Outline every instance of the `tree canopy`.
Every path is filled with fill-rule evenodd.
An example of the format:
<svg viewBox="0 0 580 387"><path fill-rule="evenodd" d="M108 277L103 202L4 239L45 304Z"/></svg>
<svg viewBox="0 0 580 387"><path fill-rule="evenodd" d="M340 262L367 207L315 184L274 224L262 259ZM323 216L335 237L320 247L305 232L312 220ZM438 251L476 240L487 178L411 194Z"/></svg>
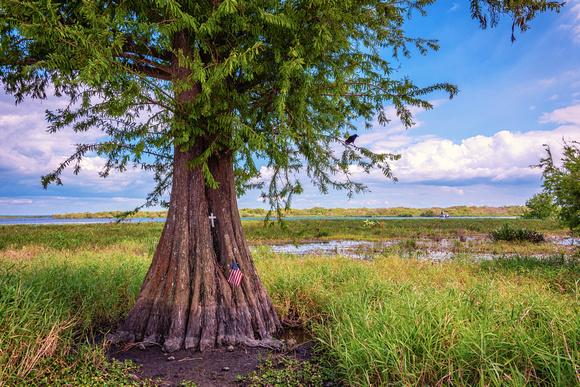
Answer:
<svg viewBox="0 0 580 387"><path fill-rule="evenodd" d="M558 216L561 222L569 227L572 233L578 233L580 230L580 143L573 140L571 141L564 141L563 148L563 154L561 162L555 161L551 150L549 146L545 145L546 153L546 157L542 158L538 167L543 168L543 179L544 195L553 196L555 205L559 207Z"/></svg>
<svg viewBox="0 0 580 387"><path fill-rule="evenodd" d="M146 204L156 204L172 182L172 147L188 148L201 137L206 142L205 151L190 164L202 167L208 186L217 187L206 163L211 153L233 149L239 194L260 174L255 161L264 160L273 172L267 194L272 207L289 206L292 195L303 190L295 172L303 169L322 193L330 188L347 190L350 196L367 188L349 178L353 164L365 171L378 167L387 178L395 179L388 163L399 156L377 153L343 142L355 129L353 121L362 118L368 125L376 119L383 125L389 121L384 112L385 106L394 104L399 118L407 126L414 124L409 107L432 108L426 96L441 89L452 98L459 88L445 82L420 87L407 77L396 78L397 59L438 49L438 41L408 36L403 26L412 13L425 14L425 8L435 0L403 1L365 0L242 0L138 1L132 0L52 1L1 0L0 5L0 78L7 92L14 95L18 104L27 96L45 99L49 93L69 98L69 106L46 114L50 132L72 127L76 132L98 127L103 133L102 142L78 145L75 153L52 173L42 177L42 185L61 184L60 174L70 165L78 173L82 157L93 151L109 160L100 175L107 176L112 169L122 171L134 164L153 172L157 184ZM482 28L496 26L501 15L512 18L512 40L515 27L525 31L537 13L560 9L564 3L541 0L504 1L498 0L471 0L471 12Z"/></svg>
<svg viewBox="0 0 580 387"><path fill-rule="evenodd" d="M409 78L395 78L399 57L438 49L436 41L407 36L403 25L413 12L422 13L433 0L404 1L380 0L137 0L40 1L0 0L0 80L19 103L24 97L45 98L49 92L69 99L67 107L46 113L51 132L71 126L77 132L96 127L104 133L100 142L78 145L75 153L41 181L46 186L51 183L61 184L61 172L70 165L78 174L81 159L91 151L108 158L101 175L106 176L113 170L123 171L133 164L153 172L157 183L146 204L157 203L168 188L172 187L167 220L135 304L123 325L108 339L112 342L141 342L160 345L169 352L183 348L199 350L221 345L281 345L272 338L282 325L257 272L241 226L236 197L260 174L255 161L264 159L273 174L265 196L276 210L290 206L292 196L303 191L297 172L303 170L322 193L331 188L347 190L351 195L367 188L350 178L353 164L365 172L378 167L387 178L394 179L389 163L399 156L373 153L348 141L356 119L386 124L385 106L393 105L405 126L413 125L410 107L432 108L426 97L435 91L444 91L452 98L459 90L448 82L419 87ZM537 12L561 8L559 3L540 0L472 0L472 14L484 27L497 23L497 15L508 14L522 31ZM234 268L244 274L240 283L232 284L226 279Z"/></svg>
<svg viewBox="0 0 580 387"><path fill-rule="evenodd" d="M526 201L525 205L527 208L523 213L522 217L530 219L544 219L553 217L557 212L558 209L554 202L554 198L552 194L544 191L536 194Z"/></svg>

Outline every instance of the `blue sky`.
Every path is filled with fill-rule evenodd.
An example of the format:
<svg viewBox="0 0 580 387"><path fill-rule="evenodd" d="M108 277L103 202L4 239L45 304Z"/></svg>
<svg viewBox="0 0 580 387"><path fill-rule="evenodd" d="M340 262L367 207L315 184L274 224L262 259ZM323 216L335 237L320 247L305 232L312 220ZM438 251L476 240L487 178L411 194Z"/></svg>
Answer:
<svg viewBox="0 0 580 387"><path fill-rule="evenodd" d="M505 19L497 28L483 30L469 17L469 2L441 1L427 8L428 16L414 15L408 26L409 35L439 40L440 50L423 56L415 52L410 60L402 60L395 77L409 76L418 86L444 82L455 83L462 92L450 101L442 93L429 96L435 107L432 111L414 110L417 124L407 131L395 118L387 127L376 125L367 132L361 124L357 144L378 152L401 153L401 159L392 165L399 182L395 183L384 179L378 171L367 175L353 167L353 177L368 185L372 192L349 199L343 191L322 195L307 185L304 194L293 201L294 208L329 207L421 207L464 205L484 206L523 205L528 198L541 190L541 172L528 167L544 155L543 144L548 143L558 155L563 138L580 140L580 0L569 1L562 13L541 15L531 23L531 29L522 34L517 31L515 44L510 42L511 24ZM64 102L56 100L31 101L15 106L11 96L0 93L0 215L24 215L116 210L128 210L140 205L153 184L151 176L137 169L103 179L97 176L104 161L97 156L84 160L82 173L75 177L70 170L63 177L64 186L50 186L47 191L41 188L40 176L49 172L74 151L74 143L89 142L100 136L98 131L79 134L66 131L55 134L45 133L44 110L59 107ZM251 191L239 199L239 208L267 207L260 199L260 191ZM262 175L265 180L271 171L264 167ZM393 109L387 106L387 110L394 119Z"/></svg>

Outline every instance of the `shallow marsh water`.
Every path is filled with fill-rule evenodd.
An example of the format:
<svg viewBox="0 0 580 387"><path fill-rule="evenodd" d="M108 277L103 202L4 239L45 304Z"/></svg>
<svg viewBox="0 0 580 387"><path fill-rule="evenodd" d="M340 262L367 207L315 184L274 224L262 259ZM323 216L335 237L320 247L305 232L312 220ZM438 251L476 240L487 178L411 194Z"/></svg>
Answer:
<svg viewBox="0 0 580 387"><path fill-rule="evenodd" d="M398 245L402 246L402 250L411 257L428 260L441 261L452 259L460 255L452 249L459 244L458 239L442 239L438 241L427 238L416 238L418 239L396 240L378 242L345 240L317 241L277 244L270 245L271 250L276 253L301 255L341 255L357 259L371 259L376 255L381 255L384 250ZM580 240L573 238L547 238L546 242L566 246L574 246L579 244ZM476 259L491 259L498 254L484 253L469 253L470 257ZM473 244L485 242L486 238L467 237L463 243ZM412 246L404 246L409 242Z"/></svg>
<svg viewBox="0 0 580 387"><path fill-rule="evenodd" d="M301 255L300 256L313 254L318 255L341 255L357 259L372 259L377 255L381 255L385 249L406 242L398 240L378 242L360 241L355 241L347 240L345 241L333 240L332 241L310 242L292 244L270 245L271 250L277 253ZM434 242L426 238L416 239L417 249L408 249L407 253L411 256L419 259L434 260L440 261L454 258L456 254L450 251L426 247L429 242L437 243L444 249L451 247L454 243L449 240L442 240L439 242ZM492 257L491 254L481 254L475 258L488 259Z"/></svg>

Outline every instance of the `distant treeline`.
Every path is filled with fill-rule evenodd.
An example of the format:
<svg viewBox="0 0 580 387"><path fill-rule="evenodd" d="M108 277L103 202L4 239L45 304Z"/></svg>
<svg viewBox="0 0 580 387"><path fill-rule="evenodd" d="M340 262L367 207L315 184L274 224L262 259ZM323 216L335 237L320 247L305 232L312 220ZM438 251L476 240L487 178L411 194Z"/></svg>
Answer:
<svg viewBox="0 0 580 387"><path fill-rule="evenodd" d="M504 206L500 207L474 206L451 206L453 207L413 208L402 207L384 208L330 208L316 207L309 209L291 209L285 213L285 217L438 217L443 212L451 217L504 216L522 216L527 207L523 206ZM80 219L97 218L113 218L121 216L124 212L120 211L109 211L107 212L58 214L52 216L56 218ZM141 211L129 217L131 218L163 218L167 216L167 211ZM268 211L260 208L254 208L252 209L239 209L240 217L265 217Z"/></svg>
<svg viewBox="0 0 580 387"><path fill-rule="evenodd" d="M306 217L310 216L323 217L439 217L442 212L452 217L465 216L521 216L526 208L525 206L482 207L472 206L455 206L444 208L440 207L426 208L410 208L404 207L382 208L330 208L316 207L309 209L292 209L284 214L288 217ZM241 209L239 214L243 217L264 217L268 210L257 209Z"/></svg>

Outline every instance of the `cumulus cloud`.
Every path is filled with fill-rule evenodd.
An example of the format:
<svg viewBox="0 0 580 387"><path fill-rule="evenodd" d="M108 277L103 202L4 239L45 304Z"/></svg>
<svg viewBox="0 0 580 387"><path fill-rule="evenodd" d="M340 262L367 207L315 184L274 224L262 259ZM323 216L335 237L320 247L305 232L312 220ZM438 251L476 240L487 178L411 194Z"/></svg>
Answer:
<svg viewBox="0 0 580 387"><path fill-rule="evenodd" d="M580 129L580 105L557 110L543 116L542 122L553 122L567 124L553 130L521 132L501 131L489 136L479 135L457 141L431 136L418 137L414 138L407 134L402 135L393 142L403 146L395 150L389 136L383 141L377 141L378 133L373 133L373 139L370 143L370 148L376 152L396 152L402 155L401 159L392 163L394 174L403 183L436 184L446 186L458 186L474 184L478 182L493 184L510 184L515 182L538 180L542 171L529 167L538 163L540 157L544 156L544 144L549 143L556 149L563 138L570 139L578 136ZM354 166L350 169L355 178L378 181L385 178L377 171L371 172L370 176L363 173L362 169Z"/></svg>
<svg viewBox="0 0 580 387"><path fill-rule="evenodd" d="M3 137L0 143L0 170L9 170L24 175L33 174L37 176L48 172L73 153L75 149L74 143L93 142L100 135L93 132L77 133L70 131L64 131L52 134L46 132L47 124L45 120L45 110L48 105L31 102L26 102L18 106L14 106L6 101L0 101L0 131ZM54 102L51 107L57 107Z"/></svg>
<svg viewBox="0 0 580 387"><path fill-rule="evenodd" d="M56 133L50 133L46 131L48 125L45 119L45 110L61 107L65 102L57 99L50 99L41 103L37 101L27 101L15 107L4 95L0 100L0 132L2 136L0 143L0 177L5 181L15 181L18 185L36 188L40 186L40 176L48 174L55 169L74 152L78 143L94 143L104 134L97 130L91 130L79 133L66 129ZM62 175L62 182L67 186L85 189L87 194L108 192L112 193L130 190L143 198L153 186L150 172L144 172L139 169L129 169L123 173L113 173L106 179L100 178L98 173L107 161L101 157L90 155L81 161L81 173L75 177L70 167Z"/></svg>
<svg viewBox="0 0 580 387"><path fill-rule="evenodd" d="M513 181L524 179L533 179L540 175L540 171L529 166L537 163L544 152L542 144L557 141L564 137L570 136L573 132L572 128L563 127L552 131L532 131L524 133L504 131L500 131L492 136L476 136L465 139L458 143L445 139L432 139L412 146L402 152L401 163L396 163L393 168L400 181L418 182L431 180L436 181L453 181L457 183L464 181L469 182L481 179L492 182Z"/></svg>
<svg viewBox="0 0 580 387"><path fill-rule="evenodd" d="M465 190L457 187L441 186L440 188L443 192L457 194L455 195L463 196L465 192L463 191Z"/></svg>
<svg viewBox="0 0 580 387"><path fill-rule="evenodd" d="M270 182L272 177L274 174L274 168L266 166L261 166L259 171L260 175L257 177L252 179L251 182L253 183Z"/></svg>

